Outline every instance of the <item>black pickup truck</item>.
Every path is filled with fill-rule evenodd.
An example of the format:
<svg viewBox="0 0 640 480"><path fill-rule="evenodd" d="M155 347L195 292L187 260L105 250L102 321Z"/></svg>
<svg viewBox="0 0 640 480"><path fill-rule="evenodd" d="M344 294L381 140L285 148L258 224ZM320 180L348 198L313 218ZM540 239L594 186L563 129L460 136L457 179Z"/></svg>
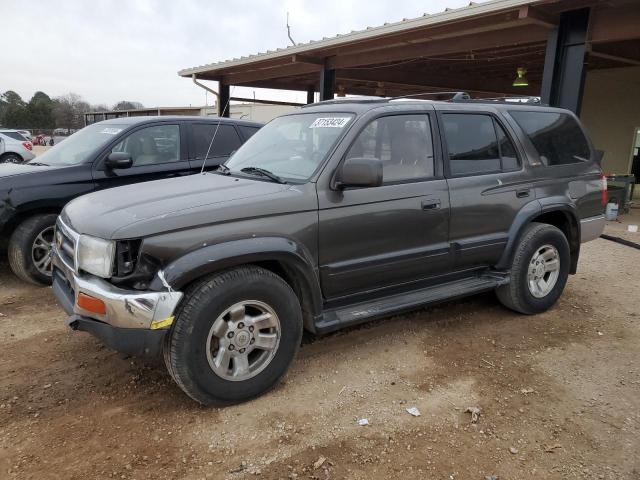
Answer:
<svg viewBox="0 0 640 480"><path fill-rule="evenodd" d="M562 293L569 275L577 270L581 243L598 237L603 230L606 185L596 152L575 115L565 110L515 102L473 101L458 95L451 102L384 99L351 99L320 102L274 120L264 127L215 172L93 193L72 201L61 214L56 227L53 288L56 296L69 315L69 326L94 334L109 346L131 354L164 354L167 369L180 387L196 401L206 404L242 401L268 391L287 370L299 346L303 329L319 334L430 303L494 289L503 305L523 314L536 314L550 308Z"/></svg>
<svg viewBox="0 0 640 480"><path fill-rule="evenodd" d="M7 244L9 262L14 273L27 282L51 284L51 248L55 220L66 203L75 197L94 191L133 183L188 175L201 170L214 133L216 137L206 160L205 169L209 170L226 161L231 153L239 147L263 125L253 122L205 117L137 117L119 118L96 123L84 128L33 160L23 163L0 163L0 240Z"/></svg>

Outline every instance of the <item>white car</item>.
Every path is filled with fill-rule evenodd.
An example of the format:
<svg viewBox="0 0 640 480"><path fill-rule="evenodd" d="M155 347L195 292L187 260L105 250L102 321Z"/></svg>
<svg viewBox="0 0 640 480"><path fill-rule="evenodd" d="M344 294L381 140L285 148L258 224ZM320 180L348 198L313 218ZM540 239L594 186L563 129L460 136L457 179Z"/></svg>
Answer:
<svg viewBox="0 0 640 480"><path fill-rule="evenodd" d="M32 150L33 146L21 133L16 130L0 129L0 163L22 163L33 159L35 156Z"/></svg>

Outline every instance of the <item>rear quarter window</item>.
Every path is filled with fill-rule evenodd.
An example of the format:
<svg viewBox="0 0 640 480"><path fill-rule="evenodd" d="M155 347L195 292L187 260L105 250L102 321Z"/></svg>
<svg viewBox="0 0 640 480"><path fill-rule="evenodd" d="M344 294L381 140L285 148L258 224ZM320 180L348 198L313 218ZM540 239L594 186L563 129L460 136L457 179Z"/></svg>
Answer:
<svg viewBox="0 0 640 480"><path fill-rule="evenodd" d="M510 111L509 113L528 137L536 149L543 164L548 166L578 163L588 161L591 154L588 142L574 117L568 114L549 112L515 111Z"/></svg>

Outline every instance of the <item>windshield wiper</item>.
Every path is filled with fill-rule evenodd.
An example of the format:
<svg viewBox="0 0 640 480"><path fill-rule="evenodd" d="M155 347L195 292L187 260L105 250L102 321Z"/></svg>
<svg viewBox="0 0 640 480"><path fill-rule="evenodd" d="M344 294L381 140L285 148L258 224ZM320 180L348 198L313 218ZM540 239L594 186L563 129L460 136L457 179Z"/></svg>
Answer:
<svg viewBox="0 0 640 480"><path fill-rule="evenodd" d="M27 162L28 165L39 166L51 166L49 165L44 163L29 161L31 162Z"/></svg>
<svg viewBox="0 0 640 480"><path fill-rule="evenodd" d="M245 167L240 170L242 172L252 174L258 174L268 178L278 183L284 184L288 183L280 177L273 173L265 169L257 167L251 167Z"/></svg>

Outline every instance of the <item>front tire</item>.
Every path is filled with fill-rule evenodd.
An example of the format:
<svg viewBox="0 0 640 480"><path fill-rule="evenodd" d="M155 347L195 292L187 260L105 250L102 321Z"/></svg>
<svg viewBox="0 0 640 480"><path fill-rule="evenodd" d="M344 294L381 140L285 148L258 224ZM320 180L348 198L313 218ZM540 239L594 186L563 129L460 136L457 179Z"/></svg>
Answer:
<svg viewBox="0 0 640 480"><path fill-rule="evenodd" d="M8 258L11 269L19 278L27 282L45 285L51 284L52 278L51 250L57 214L40 214L31 217L22 222L14 231L9 240L8 251Z"/></svg>
<svg viewBox="0 0 640 480"><path fill-rule="evenodd" d="M187 289L184 300L176 313L174 323L165 340L164 357L168 371L182 390L199 403L206 405L218 405L242 402L262 394L271 389L287 371L299 347L302 334L302 315L299 301L292 289L282 278L267 270L253 266L245 266L222 272L198 281Z"/></svg>
<svg viewBox="0 0 640 480"><path fill-rule="evenodd" d="M569 274L570 258L570 251L568 242L563 232L556 227L548 224L532 223L525 230L515 251L510 276L510 283L497 288L496 293L499 300L504 306L523 314L534 314L543 312L553 306L563 292Z"/></svg>

